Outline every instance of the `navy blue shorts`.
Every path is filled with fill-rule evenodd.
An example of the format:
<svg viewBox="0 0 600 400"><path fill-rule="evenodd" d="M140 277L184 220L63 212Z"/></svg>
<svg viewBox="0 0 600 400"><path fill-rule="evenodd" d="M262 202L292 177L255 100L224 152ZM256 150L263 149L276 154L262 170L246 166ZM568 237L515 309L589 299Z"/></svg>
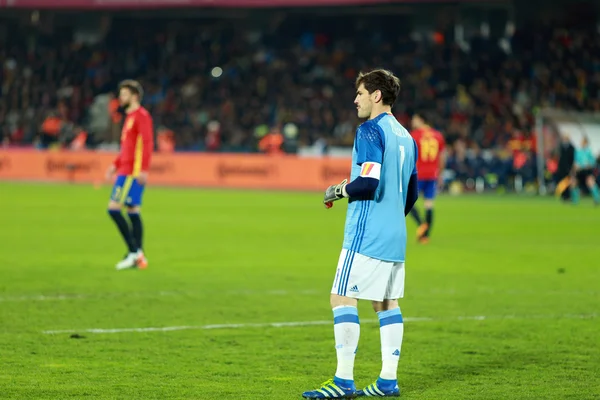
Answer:
<svg viewBox="0 0 600 400"><path fill-rule="evenodd" d="M135 206L141 206L144 189L144 185L140 184L135 177L128 175L119 175L117 178L112 191L111 200L118 202L123 205L134 207Z"/></svg>
<svg viewBox="0 0 600 400"><path fill-rule="evenodd" d="M418 187L419 193L423 193L426 200L432 200L435 198L437 190L437 180L419 180L418 183Z"/></svg>

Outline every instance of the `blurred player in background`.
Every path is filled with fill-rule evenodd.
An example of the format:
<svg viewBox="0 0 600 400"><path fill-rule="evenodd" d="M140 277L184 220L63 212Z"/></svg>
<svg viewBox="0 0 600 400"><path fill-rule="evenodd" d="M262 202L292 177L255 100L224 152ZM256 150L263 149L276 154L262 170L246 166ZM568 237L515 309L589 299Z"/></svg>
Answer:
<svg viewBox="0 0 600 400"><path fill-rule="evenodd" d="M572 192L572 197L575 204L579 201L579 186L586 186L590 192L595 204L598 205L600 202L600 192L598 186L596 185L594 171L596 164L596 160L590 147L589 146L589 140L584 136L581 147L575 150L574 161L576 174L576 178L571 188Z"/></svg>
<svg viewBox="0 0 600 400"><path fill-rule="evenodd" d="M569 136L565 134L561 134L561 144L559 150L559 160L557 170L555 174L555 180L557 183L555 194L561 197L562 201L567 201L571 198L572 192L570 188L573 181L572 177L574 168L575 153L575 149L570 140Z"/></svg>
<svg viewBox="0 0 600 400"><path fill-rule="evenodd" d="M118 270L135 267L146 268L148 263L142 249L143 227L140 212L144 188L148 178L148 173L153 146L153 121L148 111L141 106L141 100L143 96L143 89L137 81L125 80L119 86L119 102L127 114L122 129L120 154L109 168L107 172L107 179L112 179L116 172L117 176L108 206L108 213L114 221L125 242L129 253L115 266ZM122 212L123 207L127 209L130 225L126 220Z"/></svg>
<svg viewBox="0 0 600 400"><path fill-rule="evenodd" d="M404 289L406 237L406 225L405 218L418 197L416 167L417 147L410 135L390 112L400 90L400 80L387 70L375 70L366 74L360 73L356 82L357 92L355 100L359 118L369 119L357 128L352 157L351 182L344 181L327 189L324 198L325 205L329 208L333 202L348 197L348 205L343 244L330 299L334 318L334 333L337 357L337 368L334 378L324 383L321 388L303 393L303 397L312 399L333 398L352 398L356 396L372 396L379 397L398 396L397 371L403 336L403 320L397 299L403 298ZM358 299L370 300L379 317L382 355L382 368L378 380L362 390L356 391L353 375L354 362L360 335L360 328L357 307Z"/></svg>
<svg viewBox="0 0 600 400"><path fill-rule="evenodd" d="M427 121L423 114L415 113L412 118L411 124L413 131L410 133L417 144L419 156L417 162L419 192L424 195L425 221L423 221L419 212L416 207L412 209L411 214L418 224L417 233L417 239L422 243L428 243L433 221L433 215L434 201L438 187L443 188L443 178L442 173L446 164L445 140L442 134L428 125Z"/></svg>

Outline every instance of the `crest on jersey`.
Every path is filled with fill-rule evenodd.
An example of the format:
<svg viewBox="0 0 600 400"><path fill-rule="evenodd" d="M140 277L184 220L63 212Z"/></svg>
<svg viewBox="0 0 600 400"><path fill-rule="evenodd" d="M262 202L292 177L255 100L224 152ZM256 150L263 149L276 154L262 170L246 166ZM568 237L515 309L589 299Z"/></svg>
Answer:
<svg viewBox="0 0 600 400"><path fill-rule="evenodd" d="M128 131L132 128L134 120L133 118L129 118L126 123L125 128L126 131Z"/></svg>
<svg viewBox="0 0 600 400"><path fill-rule="evenodd" d="M133 117L128 119L126 119L126 121L121 133L121 140L122 142L125 141L133 125L134 121Z"/></svg>

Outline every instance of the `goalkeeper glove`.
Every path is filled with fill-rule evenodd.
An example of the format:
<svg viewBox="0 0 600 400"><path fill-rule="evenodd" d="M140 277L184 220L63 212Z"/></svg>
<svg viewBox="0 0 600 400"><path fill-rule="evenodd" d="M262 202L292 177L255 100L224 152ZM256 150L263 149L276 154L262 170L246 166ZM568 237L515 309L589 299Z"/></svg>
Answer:
<svg viewBox="0 0 600 400"><path fill-rule="evenodd" d="M344 179L342 182L336 185L332 185L327 188L325 192L323 203L327 205L328 204L348 196L347 195L345 189L347 183L347 179Z"/></svg>

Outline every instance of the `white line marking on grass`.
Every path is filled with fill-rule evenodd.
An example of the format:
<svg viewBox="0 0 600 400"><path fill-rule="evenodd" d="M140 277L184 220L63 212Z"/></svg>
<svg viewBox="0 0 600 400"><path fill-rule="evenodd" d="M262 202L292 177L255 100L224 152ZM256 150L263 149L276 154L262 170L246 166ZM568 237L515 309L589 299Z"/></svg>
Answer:
<svg viewBox="0 0 600 400"><path fill-rule="evenodd" d="M140 328L94 329L72 330L47 330L42 332L45 334L70 333L82 332L89 333L112 333L135 332L163 332L187 330L202 330L225 329L257 328L276 327L287 327L308 326L333 324L332 320L323 321L310 321L263 323L250 323L228 324L220 324L193 326L150 327Z"/></svg>
<svg viewBox="0 0 600 400"><path fill-rule="evenodd" d="M329 325L333 324L333 320L319 320L315 321L276 322L268 323L251 323L221 324L186 326L151 327L131 328L97 328L58 330L45 330L41 332L44 334L89 333L100 334L126 333L165 332L189 330L239 329L250 328L278 328ZM521 316L514 315L498 316L463 316L443 318L419 317L408 317L404 318L404 322L426 322L459 321L475 321L490 320L513 319L592 319L597 317L597 314L578 315L576 314L566 314L564 315L543 315ZM365 324L378 323L378 320L372 319L363 319L359 322Z"/></svg>
<svg viewBox="0 0 600 400"><path fill-rule="evenodd" d="M95 300L125 298L134 298L183 297L204 297L212 294L242 296L281 296L300 295L304 296L317 295L323 295L323 291L311 289L307 290L266 290L266 291L247 289L241 289L239 290L230 290L225 292L205 290L201 291L164 291L130 292L87 293L30 294L7 296L0 296L0 303L5 302L33 302L83 300ZM480 289L474 293L488 295L496 294L511 295L560 295L565 296L569 295L590 296L596 296L600 294L600 291L591 290L573 291L519 291L512 290L508 291L485 289ZM433 295L452 296L459 294L456 290L450 289L433 289L425 291L416 292L412 295L419 296L429 296Z"/></svg>
<svg viewBox="0 0 600 400"><path fill-rule="evenodd" d="M85 295L73 294L42 295L30 295L14 296L0 297L0 302L16 302L39 301L61 301L75 299L83 299L87 297Z"/></svg>
<svg viewBox="0 0 600 400"><path fill-rule="evenodd" d="M160 291L156 292L121 292L88 294L54 294L50 295L40 294L34 294L15 296L8 296L0 297L0 303L5 302L21 302L52 301L85 300L85 299L94 300L112 298L146 298L188 296L192 296L205 295L210 292L204 291L200 292L186 291ZM242 289L223 292L218 292L219 294L243 296L244 295L278 296L299 295L314 295L322 293L322 291L314 290L302 290L298 291L280 290L269 290L265 291L253 290L246 290Z"/></svg>

